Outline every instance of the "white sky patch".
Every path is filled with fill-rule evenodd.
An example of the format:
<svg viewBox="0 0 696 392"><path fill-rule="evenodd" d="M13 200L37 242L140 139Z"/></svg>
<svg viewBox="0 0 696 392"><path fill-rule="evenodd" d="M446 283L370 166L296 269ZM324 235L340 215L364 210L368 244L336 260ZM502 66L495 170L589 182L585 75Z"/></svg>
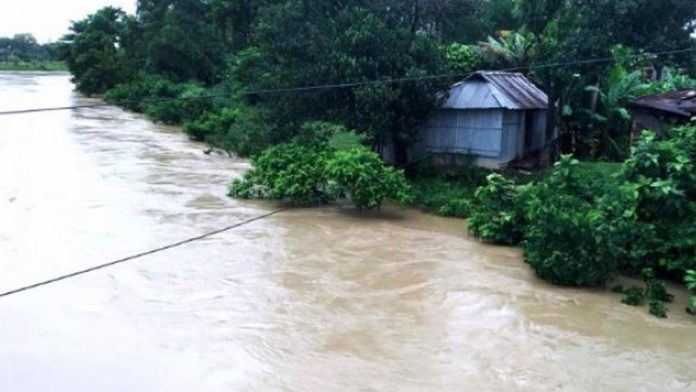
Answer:
<svg viewBox="0 0 696 392"><path fill-rule="evenodd" d="M44 43L58 40L67 33L72 21L79 20L105 6L119 7L130 14L134 13L136 0L0 0L0 37L10 37L18 33L32 33L40 43Z"/></svg>

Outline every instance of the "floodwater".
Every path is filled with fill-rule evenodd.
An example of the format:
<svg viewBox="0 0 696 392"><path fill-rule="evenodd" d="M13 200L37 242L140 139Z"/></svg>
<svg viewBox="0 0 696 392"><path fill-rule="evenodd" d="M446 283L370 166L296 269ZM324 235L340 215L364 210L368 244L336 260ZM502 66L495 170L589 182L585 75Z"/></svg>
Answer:
<svg viewBox="0 0 696 392"><path fill-rule="evenodd" d="M594 391L696 391L696 320L685 314L682 291L667 320L652 318L645 308L624 307L615 293L553 288L535 279L522 261L519 249L485 246L467 237L463 223L392 206L379 213L359 214L345 206L292 210L217 236L116 267L0 299L0 391ZM232 200L224 196L228 182L248 168L245 162L203 153L204 146L189 142L177 129L159 126L115 107L0 116L0 292L193 236L271 211L274 204ZM90 103L72 93L68 76L63 74L0 74L0 110Z"/></svg>

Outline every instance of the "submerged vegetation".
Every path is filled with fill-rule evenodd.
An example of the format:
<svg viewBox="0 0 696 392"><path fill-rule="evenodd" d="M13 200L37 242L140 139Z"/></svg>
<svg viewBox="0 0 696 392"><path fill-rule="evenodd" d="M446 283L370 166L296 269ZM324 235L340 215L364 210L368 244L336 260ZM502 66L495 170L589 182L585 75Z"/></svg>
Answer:
<svg viewBox="0 0 696 392"><path fill-rule="evenodd" d="M375 209L380 207L385 199L389 198L405 202L409 201L411 197L410 189L403 172L387 166L377 154L362 146L356 146L346 142L352 133L330 124L310 124L305 127L314 131L319 135L308 144L297 142L282 144L267 149L252 159L252 169L245 174L244 178L235 180L230 189L230 196L245 198L260 198L285 200L297 205L317 205L340 199L347 199L359 209ZM322 139L324 135L324 142L316 142Z"/></svg>
<svg viewBox="0 0 696 392"><path fill-rule="evenodd" d="M651 313L661 317L666 316L664 303L672 301L658 277L685 279L693 293L693 270L696 266L696 197L695 147L696 126L674 128L668 138L659 139L648 131L637 141L629 156L616 173L597 177L593 180L582 174L581 164L570 156L564 156L545 179L521 187L498 175L489 176L487 185L478 190L472 206L471 232L485 240L503 244L521 243L524 248L525 259L539 277L555 284L573 286L601 286L618 274L644 277L646 289L628 289L624 303L638 305L647 299Z"/></svg>

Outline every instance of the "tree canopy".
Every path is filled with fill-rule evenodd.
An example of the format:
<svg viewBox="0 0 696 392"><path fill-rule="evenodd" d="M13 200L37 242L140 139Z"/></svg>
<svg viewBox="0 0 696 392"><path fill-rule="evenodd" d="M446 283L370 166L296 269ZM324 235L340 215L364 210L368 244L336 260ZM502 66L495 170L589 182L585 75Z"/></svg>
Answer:
<svg viewBox="0 0 696 392"><path fill-rule="evenodd" d="M136 15L127 15L116 8L105 8L75 23L63 42L63 53L80 91L89 94L102 94L119 84L143 86L143 80L154 77L230 96L207 104L207 125L224 110L251 111L240 116L260 122L253 129L265 129L252 138L262 145L289 141L307 121L330 121L358 131L376 148L392 143L400 156L413 141L418 127L437 104L438 94L458 79L432 76L451 73L461 75L483 67L494 69L519 67L550 96L549 128L559 126L561 149L579 154L612 158L610 150L596 145L615 141L627 153L626 125L620 117L609 117L609 123L596 123L604 104L625 105L625 97L603 102L598 90L615 82L617 64L630 76L648 66L675 69L687 74L694 72L696 4L690 0L462 0L425 1L421 0L138 0ZM226 120L212 140L235 150L227 125L234 127ZM294 87L334 86L293 91ZM186 88L173 89L184 95Z"/></svg>
<svg viewBox="0 0 696 392"><path fill-rule="evenodd" d="M58 56L55 44L39 44L33 35L25 33L21 34L16 34L12 37L0 37L0 61L49 61L56 60Z"/></svg>

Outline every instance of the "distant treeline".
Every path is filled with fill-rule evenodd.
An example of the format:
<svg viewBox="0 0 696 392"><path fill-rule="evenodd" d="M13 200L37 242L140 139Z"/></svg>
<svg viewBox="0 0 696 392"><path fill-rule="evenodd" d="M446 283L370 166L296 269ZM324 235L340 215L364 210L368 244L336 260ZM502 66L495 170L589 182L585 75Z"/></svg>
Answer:
<svg viewBox="0 0 696 392"><path fill-rule="evenodd" d="M48 44L39 44L32 34L17 34L12 37L0 37L0 62L13 63L50 62L54 62L60 59L58 44L54 43Z"/></svg>
<svg viewBox="0 0 696 392"><path fill-rule="evenodd" d="M102 95L130 109L145 112L157 121L182 124L192 137L242 154L255 154L267 146L291 140L301 134L304 124L320 120L360 132L371 147L393 145L401 161L418 128L437 105L437 95L457 78L419 79L425 75L462 74L483 68L497 69L530 65L523 71L550 96L549 127L559 126L562 151L574 152L577 156L623 160L628 153L630 124L625 117L624 105L634 94L651 90L642 88L644 67L669 67L689 73L694 71L694 51L655 56L650 54L695 48L696 1L690 0L438 0L138 0L135 16L114 8L104 8L73 25L60 50L72 73L78 90L89 95ZM381 83L297 92L234 95L239 92L396 79L418 79L400 83ZM615 62L586 62L558 67L538 67L544 64L613 57ZM164 102L142 99L187 97L187 101ZM230 96L192 101L191 97L211 94Z"/></svg>

